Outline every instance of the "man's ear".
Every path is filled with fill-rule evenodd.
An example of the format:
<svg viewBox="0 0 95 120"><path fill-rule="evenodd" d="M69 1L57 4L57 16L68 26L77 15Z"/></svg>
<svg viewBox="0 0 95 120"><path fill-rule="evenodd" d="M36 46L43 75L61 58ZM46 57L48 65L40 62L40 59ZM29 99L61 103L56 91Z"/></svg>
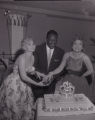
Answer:
<svg viewBox="0 0 95 120"><path fill-rule="evenodd" d="M46 44L48 45L48 37L46 40Z"/></svg>

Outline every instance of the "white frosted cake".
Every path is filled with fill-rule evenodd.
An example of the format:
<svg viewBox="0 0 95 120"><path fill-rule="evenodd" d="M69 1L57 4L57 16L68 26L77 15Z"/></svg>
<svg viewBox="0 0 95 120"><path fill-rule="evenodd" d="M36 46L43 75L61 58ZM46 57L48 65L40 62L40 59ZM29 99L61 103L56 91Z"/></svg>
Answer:
<svg viewBox="0 0 95 120"><path fill-rule="evenodd" d="M93 103L91 103L89 99L83 94L76 94L72 97L65 98L67 97L62 96L59 94L48 94L50 95L46 95L44 96L45 108L50 111L66 111L64 112L72 111L93 111L94 107Z"/></svg>
<svg viewBox="0 0 95 120"><path fill-rule="evenodd" d="M64 115L81 114L86 114L95 113L95 107L93 103L83 94L74 94L74 87L70 84L68 82L66 83L62 86L61 87L61 94L50 94L44 95L44 102L43 109L44 111L50 113L51 115L51 113L56 116L56 113L63 116ZM66 86L64 85L67 85L67 88ZM68 87L68 91L67 89ZM64 87L65 86L65 89Z"/></svg>

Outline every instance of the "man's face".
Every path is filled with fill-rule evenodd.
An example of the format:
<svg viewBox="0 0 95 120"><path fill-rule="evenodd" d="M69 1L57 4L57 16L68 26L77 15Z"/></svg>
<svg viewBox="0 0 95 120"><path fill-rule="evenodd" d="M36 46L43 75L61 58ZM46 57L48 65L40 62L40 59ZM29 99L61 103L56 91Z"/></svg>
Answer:
<svg viewBox="0 0 95 120"><path fill-rule="evenodd" d="M57 42L57 36L52 34L50 34L46 40L46 42L49 48L52 49L56 46Z"/></svg>

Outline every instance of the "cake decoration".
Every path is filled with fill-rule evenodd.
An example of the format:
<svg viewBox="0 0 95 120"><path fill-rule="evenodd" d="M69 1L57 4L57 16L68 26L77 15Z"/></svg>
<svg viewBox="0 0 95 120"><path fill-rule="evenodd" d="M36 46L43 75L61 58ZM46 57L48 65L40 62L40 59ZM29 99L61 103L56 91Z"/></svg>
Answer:
<svg viewBox="0 0 95 120"><path fill-rule="evenodd" d="M60 92L59 91L60 94L65 96L66 98L71 97L73 97L75 91L75 87L72 85L73 84L67 81L65 82L61 85L59 90Z"/></svg>

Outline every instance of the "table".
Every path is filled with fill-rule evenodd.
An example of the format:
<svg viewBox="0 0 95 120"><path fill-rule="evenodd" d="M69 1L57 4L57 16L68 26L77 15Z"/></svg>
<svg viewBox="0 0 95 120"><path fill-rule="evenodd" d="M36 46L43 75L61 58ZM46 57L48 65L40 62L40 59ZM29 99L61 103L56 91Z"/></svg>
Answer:
<svg viewBox="0 0 95 120"><path fill-rule="evenodd" d="M75 115L61 116L58 115L57 117L58 112L57 114L56 112L56 116L54 116L48 112L43 111L42 108L42 103L43 99L41 97L37 102L37 115L36 119L39 120L95 120L95 114L83 115Z"/></svg>

